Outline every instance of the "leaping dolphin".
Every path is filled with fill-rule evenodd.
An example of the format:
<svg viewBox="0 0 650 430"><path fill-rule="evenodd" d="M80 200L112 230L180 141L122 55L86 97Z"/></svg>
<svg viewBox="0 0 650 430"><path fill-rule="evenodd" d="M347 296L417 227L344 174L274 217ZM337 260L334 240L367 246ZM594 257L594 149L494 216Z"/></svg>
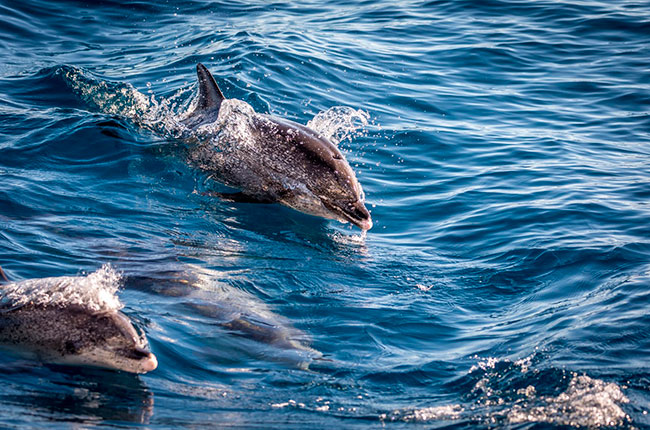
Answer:
<svg viewBox="0 0 650 430"><path fill-rule="evenodd" d="M303 125L284 119L257 113L247 103L234 99L226 99L207 68L199 62L197 69L199 93L193 109L182 122L191 131L196 141L190 152L190 158L215 179L242 192L229 195L234 201L257 202L278 202L304 213L345 222L350 222L365 231L373 226L370 214L366 207L364 194L354 172L336 145L315 131Z"/></svg>

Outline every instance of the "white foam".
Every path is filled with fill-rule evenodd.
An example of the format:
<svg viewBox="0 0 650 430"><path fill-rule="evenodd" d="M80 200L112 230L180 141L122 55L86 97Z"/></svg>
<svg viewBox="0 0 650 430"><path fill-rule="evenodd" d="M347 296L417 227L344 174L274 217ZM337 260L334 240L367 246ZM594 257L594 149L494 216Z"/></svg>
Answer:
<svg viewBox="0 0 650 430"><path fill-rule="evenodd" d="M405 411L394 411L392 415L389 416L385 415L379 417L383 420L389 418L394 421L396 420L411 421L431 421L456 420L460 418L464 408L458 404L454 404L450 405L447 405L423 408Z"/></svg>
<svg viewBox="0 0 650 430"><path fill-rule="evenodd" d="M80 306L95 312L104 311L115 311L121 309L123 306L116 294L121 284L121 275L109 264L105 264L98 270L85 276L68 276L33 279L17 282L13 282L3 286L0 290L0 302L4 308L17 308L30 304L42 306Z"/></svg>

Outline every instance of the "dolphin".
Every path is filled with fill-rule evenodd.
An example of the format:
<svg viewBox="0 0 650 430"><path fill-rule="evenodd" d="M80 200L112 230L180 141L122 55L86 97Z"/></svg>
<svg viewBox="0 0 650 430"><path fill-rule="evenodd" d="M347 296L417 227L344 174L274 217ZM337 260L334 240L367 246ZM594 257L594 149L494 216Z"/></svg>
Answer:
<svg viewBox="0 0 650 430"><path fill-rule="evenodd" d="M157 359L149 350L146 338L138 333L127 316L114 307L98 308L78 297L84 292L75 289L79 285L85 288L88 277L67 277L32 279L19 282L10 282L0 287L0 346L46 363L69 365L81 365L107 368L134 373L145 373L157 368ZM5 273L0 270L0 279L6 279Z"/></svg>
<svg viewBox="0 0 650 430"><path fill-rule="evenodd" d="M302 369L307 369L313 360L323 360L322 353L309 346L309 339L306 333L296 328L285 318L277 314L255 296L243 290L220 282L218 272L191 264L182 269L178 268L156 272L132 274L125 276L125 286L129 288L179 298L178 305L180 309L188 310L194 314L206 317L209 324L221 327L229 335L241 340L246 353L267 358L292 365Z"/></svg>
<svg viewBox="0 0 650 430"><path fill-rule="evenodd" d="M257 113L245 102L235 99L226 99L208 69L199 62L197 66L198 84L198 96L193 103L193 108L180 123L190 131L195 144L190 150L190 159L217 180L241 191L233 194L220 194L220 197L240 202L277 202L304 213L354 224L365 231L373 226L371 216L365 205L364 193L353 170L335 144L314 130L290 120Z"/></svg>

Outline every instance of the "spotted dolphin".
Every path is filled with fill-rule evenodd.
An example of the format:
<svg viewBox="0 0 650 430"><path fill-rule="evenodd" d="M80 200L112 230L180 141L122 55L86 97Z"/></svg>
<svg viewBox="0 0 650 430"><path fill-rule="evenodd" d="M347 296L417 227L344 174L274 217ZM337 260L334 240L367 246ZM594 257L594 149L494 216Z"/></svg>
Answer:
<svg viewBox="0 0 650 430"><path fill-rule="evenodd" d="M308 127L289 120L255 112L248 104L236 99L226 99L208 69L201 63L197 64L198 85L198 96L191 111L181 122L191 130L195 140L193 147L190 151L190 159L217 180L229 186L239 189L240 193L220 196L243 202L277 202L305 213L343 222L350 222L365 231L371 228L373 224L370 214L366 207L364 194L353 170L337 146L325 137Z"/></svg>
<svg viewBox="0 0 650 430"><path fill-rule="evenodd" d="M0 284L5 280L5 284L0 286L0 346L39 361L56 364L93 366L144 374L157 368L157 358L149 351L146 338L137 332L128 317L118 310L119 302L110 290L91 288L102 283L111 269L104 268L86 277L63 277L32 279L18 282L8 282L0 268Z"/></svg>

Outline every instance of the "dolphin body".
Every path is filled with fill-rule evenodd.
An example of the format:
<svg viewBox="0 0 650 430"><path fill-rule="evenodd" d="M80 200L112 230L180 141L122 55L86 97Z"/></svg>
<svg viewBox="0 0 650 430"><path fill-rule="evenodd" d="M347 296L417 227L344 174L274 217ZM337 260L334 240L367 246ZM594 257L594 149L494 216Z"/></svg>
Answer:
<svg viewBox="0 0 650 430"><path fill-rule="evenodd" d="M305 369L315 360L323 360L322 353L309 346L308 335L295 327L285 318L275 313L265 304L250 293L220 282L218 272L190 264L184 269L176 269L147 273L140 273L125 277L125 287L178 298L180 307L207 318L210 323L223 328L228 335L242 339L246 353Z"/></svg>
<svg viewBox="0 0 650 430"><path fill-rule="evenodd" d="M370 214L366 207L364 194L354 172L336 145L306 126L288 120L254 112L250 106L236 99L225 99L214 79L206 67L199 63L197 67L199 93L194 108L188 116L180 122L191 131L197 144L190 150L190 159L216 179L226 185L239 189L240 193L220 196L243 202L277 202L305 213L343 222L350 222L365 231L373 226Z"/></svg>
<svg viewBox="0 0 650 430"><path fill-rule="evenodd" d="M97 309L78 301L67 303L60 300L62 294L70 294L74 292L74 287L71 283L83 281L84 277L59 277L26 280L21 282L8 283L0 288L0 345L5 348L46 363L70 365L83 365L107 368L136 373L144 373L154 370L157 366L157 358L149 351L146 338L138 333L127 317L116 309ZM23 300L14 293L31 293L35 299Z"/></svg>

